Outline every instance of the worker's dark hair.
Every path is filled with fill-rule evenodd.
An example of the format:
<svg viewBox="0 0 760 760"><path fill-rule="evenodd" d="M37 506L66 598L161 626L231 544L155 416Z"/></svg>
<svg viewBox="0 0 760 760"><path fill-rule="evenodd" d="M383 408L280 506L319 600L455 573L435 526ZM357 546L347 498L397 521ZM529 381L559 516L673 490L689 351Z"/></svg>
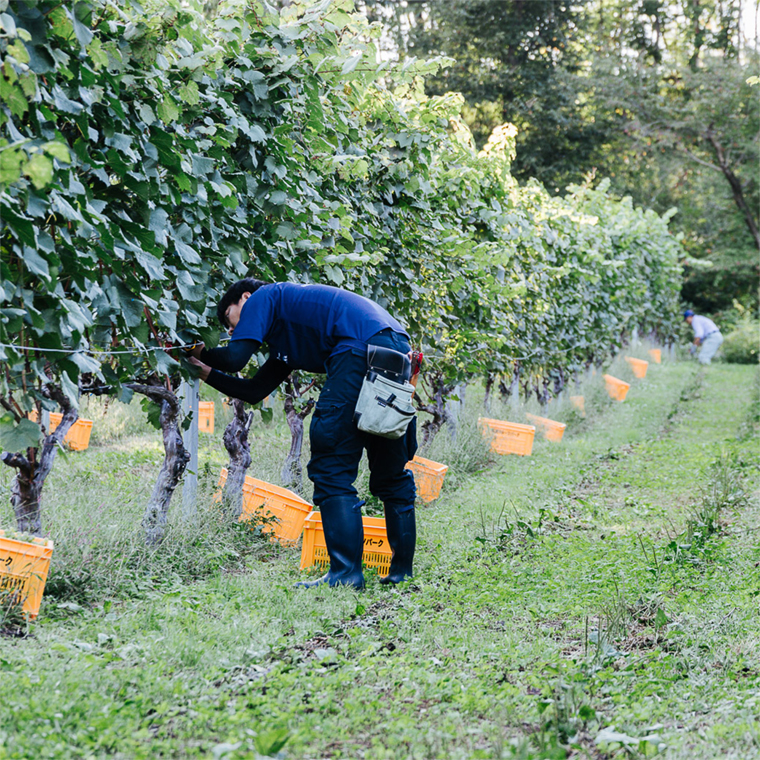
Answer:
<svg viewBox="0 0 760 760"><path fill-rule="evenodd" d="M225 313L230 305L238 302L242 297L244 293L248 292L252 294L266 283L257 279L249 277L235 282L225 293L217 305L217 317L223 328L227 329L228 325L226 321Z"/></svg>

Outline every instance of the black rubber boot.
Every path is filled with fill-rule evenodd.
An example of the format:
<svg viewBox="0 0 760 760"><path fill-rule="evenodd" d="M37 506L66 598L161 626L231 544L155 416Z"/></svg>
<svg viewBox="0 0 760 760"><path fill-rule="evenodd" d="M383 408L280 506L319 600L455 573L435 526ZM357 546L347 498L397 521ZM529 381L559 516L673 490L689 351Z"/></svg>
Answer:
<svg viewBox="0 0 760 760"><path fill-rule="evenodd" d="M322 577L312 582L300 582L295 586L309 588L327 584L331 586L344 585L353 587L360 590L364 588L364 578L362 570L362 559L364 540L361 508L364 502L357 500L355 496L336 496L323 501L320 508L325 539L330 560L330 570Z"/></svg>
<svg viewBox="0 0 760 760"><path fill-rule="evenodd" d="M379 579L382 584L396 584L412 577L413 573L413 563L416 541L416 521L414 508L399 513L394 507L385 506L385 510L387 534L392 553L389 574Z"/></svg>

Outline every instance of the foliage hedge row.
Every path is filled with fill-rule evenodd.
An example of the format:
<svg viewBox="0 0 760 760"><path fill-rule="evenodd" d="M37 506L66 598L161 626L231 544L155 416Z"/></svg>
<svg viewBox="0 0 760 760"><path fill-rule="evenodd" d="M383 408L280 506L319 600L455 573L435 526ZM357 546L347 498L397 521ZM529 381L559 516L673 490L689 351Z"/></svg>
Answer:
<svg viewBox="0 0 760 760"><path fill-rule="evenodd" d="M725 338L722 348L723 357L728 362L742 364L757 364L760 357L760 321L744 318Z"/></svg>
<svg viewBox="0 0 760 760"><path fill-rule="evenodd" d="M0 424L5 449L36 444L39 429L21 420L47 383L56 382L74 402L82 376L119 390L123 381L149 373L180 374L189 371L157 347L199 338L214 346L220 335L213 318L215 301L229 282L250 273L266 279L324 282L350 288L379 301L408 325L414 341L431 358L430 375L444 390L472 375L513 372L517 359L524 377L544 378L574 370L614 349L634 327L669 339L676 323L680 247L663 218L608 195L606 182L571 188L564 198L551 197L538 183L519 187L508 173L514 153L514 127L497 129L479 154L460 118L460 96L424 97L421 77L447 62L378 63L374 41L381 32L353 13L349 0L327 0L272 16L261 2L228 3L213 22L168 1L143 9L128 2L0 1L0 344L0 396L8 402ZM39 347L31 353L8 346Z"/></svg>

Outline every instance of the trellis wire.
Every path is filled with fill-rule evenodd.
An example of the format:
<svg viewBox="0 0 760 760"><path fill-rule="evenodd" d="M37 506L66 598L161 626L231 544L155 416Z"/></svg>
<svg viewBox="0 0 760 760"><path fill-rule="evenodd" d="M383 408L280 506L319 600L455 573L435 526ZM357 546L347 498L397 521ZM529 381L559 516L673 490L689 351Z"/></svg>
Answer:
<svg viewBox="0 0 760 760"><path fill-rule="evenodd" d="M19 351L34 351L48 353L61 353L69 355L80 353L86 353L94 356L101 355L138 354L160 351L169 351L175 349L191 348L197 345L197 341L192 343L182 344L166 347L145 347L141 349L112 350L108 349L97 350L89 348L77 349L68 349L48 348L36 346L22 346L0 343L0 348L7 348Z"/></svg>

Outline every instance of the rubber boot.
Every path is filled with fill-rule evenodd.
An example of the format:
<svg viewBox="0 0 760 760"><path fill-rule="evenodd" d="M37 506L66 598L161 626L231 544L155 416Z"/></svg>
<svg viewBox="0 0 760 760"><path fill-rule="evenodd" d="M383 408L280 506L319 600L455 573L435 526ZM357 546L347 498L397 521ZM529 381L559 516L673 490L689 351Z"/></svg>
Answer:
<svg viewBox="0 0 760 760"><path fill-rule="evenodd" d="M351 586L357 589L364 589L364 579L362 569L362 559L364 540L361 508L364 502L360 501L354 496L336 496L323 501L320 508L325 539L330 561L330 570L322 577L314 581L296 583L297 587L310 588L326 584L332 587L339 585Z"/></svg>
<svg viewBox="0 0 760 760"><path fill-rule="evenodd" d="M416 521L414 508L399 513L396 508L387 506L385 510L387 534L392 553L389 574L379 579L382 584L396 584L412 577L413 573L413 563L416 541Z"/></svg>

